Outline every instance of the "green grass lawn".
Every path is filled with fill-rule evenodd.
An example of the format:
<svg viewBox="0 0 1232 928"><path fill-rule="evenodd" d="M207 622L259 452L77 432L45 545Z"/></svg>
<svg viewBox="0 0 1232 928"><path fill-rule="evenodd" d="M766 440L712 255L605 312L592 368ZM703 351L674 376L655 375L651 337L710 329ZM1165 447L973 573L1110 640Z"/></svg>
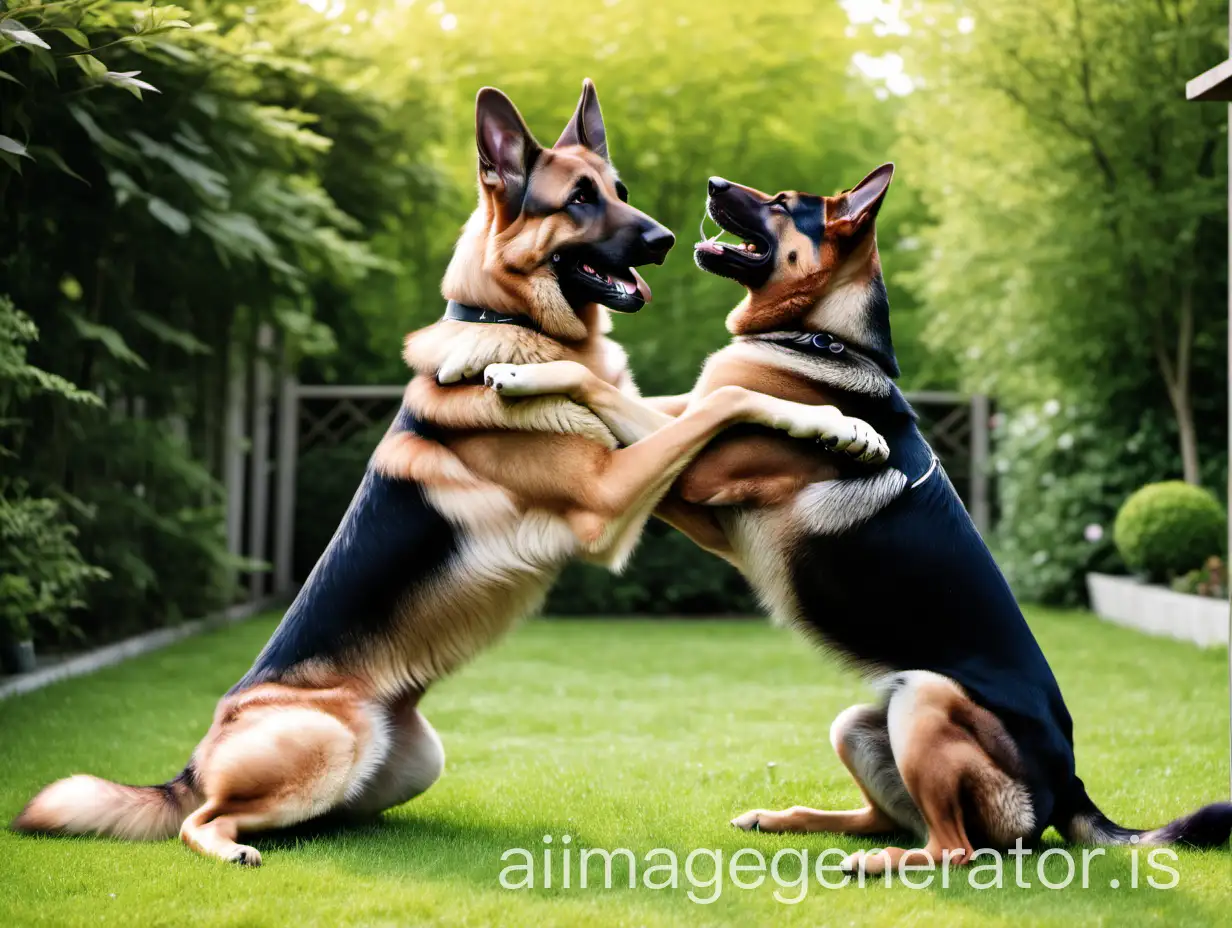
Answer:
<svg viewBox="0 0 1232 928"><path fill-rule="evenodd" d="M258 838L266 866L252 871L195 856L174 841L138 845L93 839L43 839L0 833L0 928L31 925L565 925L1031 925L1226 924L1232 908L1232 853L1181 851L1175 890L1147 889L1144 852L1134 891L1129 850L1115 849L1091 864L1091 889L1016 889L1011 866L1004 889L975 890L960 875L948 889L874 885L828 890L813 881L804 900L792 906L774 900L775 884L740 891L725 875L720 898L706 906L689 900L683 871L678 889L628 889L617 862L617 889L576 889L561 889L558 854L553 889L505 890L499 884L504 849L543 849L543 835L571 836L572 848L629 848L641 859L654 848L673 849L681 863L695 847L731 853L747 845L770 857L778 850L872 847L871 843L831 836L744 835L726 825L731 816L752 807L853 806L859 796L828 746L828 725L839 709L869 697L869 688L787 632L752 622L542 621L531 624L426 697L422 708L445 739L447 774L427 794L367 826L319 834ZM1079 770L1096 800L1116 821L1155 825L1227 794L1228 706L1225 656L1099 624L1086 614L1036 611L1031 618L1065 690L1076 723ZM211 634L99 673L0 704L0 814L7 822L37 788L58 776L85 771L132 783L160 782L178 771L208 724L216 698L242 673L272 628L270 619ZM696 859L694 874L706 883L712 859ZM1064 878L1064 862L1046 871L1053 883ZM790 882L799 865L784 865L780 873ZM1036 884L1034 858L1023 871Z"/></svg>

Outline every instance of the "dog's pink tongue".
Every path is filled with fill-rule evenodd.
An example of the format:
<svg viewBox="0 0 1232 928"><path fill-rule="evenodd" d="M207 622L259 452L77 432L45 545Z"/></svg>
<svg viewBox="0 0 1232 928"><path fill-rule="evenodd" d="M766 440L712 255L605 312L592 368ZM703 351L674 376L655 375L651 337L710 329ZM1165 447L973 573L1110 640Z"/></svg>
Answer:
<svg viewBox="0 0 1232 928"><path fill-rule="evenodd" d="M652 298L651 290L649 286L636 269L631 268L631 273L636 284L637 290L644 302L650 302Z"/></svg>

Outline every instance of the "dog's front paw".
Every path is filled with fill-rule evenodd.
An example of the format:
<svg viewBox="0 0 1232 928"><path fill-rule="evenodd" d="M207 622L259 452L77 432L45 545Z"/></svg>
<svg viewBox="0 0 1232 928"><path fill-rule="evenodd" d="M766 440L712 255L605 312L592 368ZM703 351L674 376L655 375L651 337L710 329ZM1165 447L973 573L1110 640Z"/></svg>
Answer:
<svg viewBox="0 0 1232 928"><path fill-rule="evenodd" d="M495 363L485 367L485 382L488 387L505 396L524 396L555 395L572 396L581 388L589 374L585 367L573 361L548 362L521 364Z"/></svg>
<svg viewBox="0 0 1232 928"><path fill-rule="evenodd" d="M815 436L817 441L829 449L847 455L865 463L884 463L889 458L889 449L885 440L871 425L860 419L843 415L836 408L830 407L826 409L830 416L823 421Z"/></svg>
<svg viewBox="0 0 1232 928"><path fill-rule="evenodd" d="M486 359L483 353L476 352L476 346L468 344L456 350L449 352L439 366L436 373L436 379L439 384L446 385L456 383L478 376L485 368Z"/></svg>
<svg viewBox="0 0 1232 928"><path fill-rule="evenodd" d="M844 449L846 453L853 455L860 461L866 463L885 463L889 456L889 448L884 438L868 423L858 419L849 419L855 429L855 437L848 447Z"/></svg>
<svg viewBox="0 0 1232 928"><path fill-rule="evenodd" d="M529 378L519 375L524 365L503 363L489 364L484 371L484 380L487 387L505 396L520 396L531 393Z"/></svg>
<svg viewBox="0 0 1232 928"><path fill-rule="evenodd" d="M735 827L744 831L761 831L761 818L769 813L765 810L752 810L741 815L731 820L730 824Z"/></svg>

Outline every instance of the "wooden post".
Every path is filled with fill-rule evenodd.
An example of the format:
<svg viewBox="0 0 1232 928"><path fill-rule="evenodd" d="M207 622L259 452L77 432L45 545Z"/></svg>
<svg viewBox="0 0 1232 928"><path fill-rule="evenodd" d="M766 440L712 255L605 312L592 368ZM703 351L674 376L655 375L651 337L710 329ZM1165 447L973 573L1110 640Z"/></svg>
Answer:
<svg viewBox="0 0 1232 928"><path fill-rule="evenodd" d="M246 437L245 401L247 382L246 354L235 343L230 348L229 368L230 378L228 383L223 458L223 477L226 496L226 511L225 522L228 553L236 557L242 556L245 503L245 481L244 464Z"/></svg>
<svg viewBox="0 0 1232 928"><path fill-rule="evenodd" d="M1232 4L1229 13L1229 58L1189 81L1186 88L1186 97L1192 101L1232 101ZM1229 160L1228 165L1229 273L1228 314L1229 322L1228 361L1229 385L1229 462L1228 500L1232 504L1232 105L1229 105L1228 117ZM1232 792L1232 615L1230 615L1228 661L1229 697L1229 730L1230 744L1229 787ZM1229 529L1227 556L1232 560L1232 522Z"/></svg>
<svg viewBox="0 0 1232 928"><path fill-rule="evenodd" d="M970 398L970 466L971 518L981 535L986 536L991 526L991 510L989 496L990 422L990 404L988 395L976 394Z"/></svg>
<svg viewBox="0 0 1232 928"><path fill-rule="evenodd" d="M294 587L293 568L296 480L299 434L299 413L300 391L298 380L293 373L285 373L282 383L279 419L279 435L276 466L275 569L275 593L288 594Z"/></svg>
<svg viewBox="0 0 1232 928"><path fill-rule="evenodd" d="M269 357L275 343L273 326L263 322L258 329L253 364L252 433L251 455L249 465L251 502L248 521L248 544L247 557L268 562L267 541L268 532L270 460L270 432L272 377ZM249 576L250 599L256 600L265 594L266 574L261 570L254 570Z"/></svg>

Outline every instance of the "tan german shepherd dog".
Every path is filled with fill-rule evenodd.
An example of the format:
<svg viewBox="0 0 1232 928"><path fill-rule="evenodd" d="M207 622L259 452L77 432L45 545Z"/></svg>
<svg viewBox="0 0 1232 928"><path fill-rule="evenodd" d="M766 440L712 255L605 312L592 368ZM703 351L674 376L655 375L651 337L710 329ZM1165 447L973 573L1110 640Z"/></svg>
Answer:
<svg viewBox="0 0 1232 928"><path fill-rule="evenodd" d="M560 569L575 556L621 568L660 497L708 441L728 426L751 422L821 441L856 459L884 459L885 445L869 427L830 408L794 404L734 387L714 391L669 425L624 449L595 414L559 396L510 402L470 379L491 362L572 361L602 382L635 394L622 351L607 336L607 308L635 312L651 295L634 266L662 261L674 240L669 231L632 205L608 157L606 134L594 87L587 80L575 114L552 149L540 147L509 99L490 87L479 92L476 108L479 202L458 243L441 288L448 301L444 320L408 336L404 357L417 373L337 533L252 668L219 703L211 727L181 774L162 786L133 787L82 774L58 781L37 794L13 824L18 831L161 839L176 835L199 853L251 866L260 864L259 851L236 840L245 833L291 825L331 813L376 813L419 795L441 775L444 757L438 736L417 708L426 689L538 608Z"/></svg>
<svg viewBox="0 0 1232 928"><path fill-rule="evenodd" d="M706 238L694 248L699 267L744 284L748 295L726 318L733 342L709 358L691 395L646 401L619 391L576 364L494 365L487 370L487 383L507 397L562 393L594 410L624 443L636 442L695 410L717 392L737 386L790 401L838 407L872 424L890 443L889 461L875 470L765 431L732 430L717 439L685 470L657 513L740 568L773 613L880 680L882 700L841 712L830 729L831 744L864 795L863 808L835 812L803 808L749 811L731 822L744 830L870 834L908 830L923 843L917 851L897 847L847 858L845 869L876 872L905 863L969 863L975 849L1035 841L1050 824L1072 842L1213 845L1226 844L1232 825L1232 803L1213 803L1156 830L1124 829L1100 813L1076 774L1071 719L1051 670L1006 583L893 380L898 374L873 223L892 179L893 165L883 165L850 190L829 198L791 191L771 195L718 178L710 179L707 212L739 245Z"/></svg>

